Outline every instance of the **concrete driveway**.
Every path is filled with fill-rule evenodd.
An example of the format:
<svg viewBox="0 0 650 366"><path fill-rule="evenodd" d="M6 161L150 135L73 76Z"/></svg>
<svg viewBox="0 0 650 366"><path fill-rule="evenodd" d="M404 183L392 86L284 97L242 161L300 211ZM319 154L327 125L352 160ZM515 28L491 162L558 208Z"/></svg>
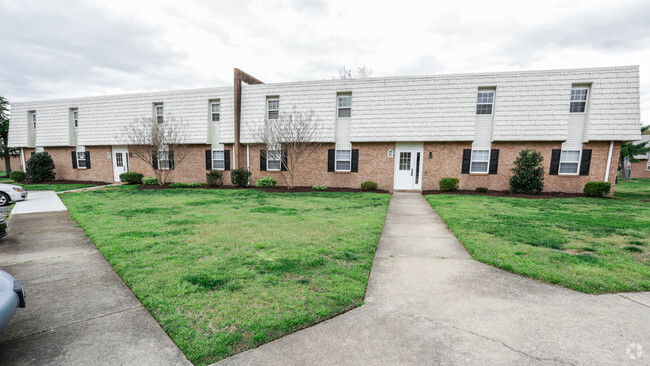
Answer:
<svg viewBox="0 0 650 366"><path fill-rule="evenodd" d="M515 275L472 260L461 245L421 195L395 193L392 199L370 278L365 305L350 312L249 351L221 361L218 365L585 365L650 365L650 293L588 295Z"/></svg>
<svg viewBox="0 0 650 366"><path fill-rule="evenodd" d="M179 365L190 364L181 352L126 286L83 231L69 215L57 195L52 192L30 192L28 201L17 203L10 218L10 235L0 242L0 267L25 283L27 308L18 310L9 324L0 334L0 365Z"/></svg>

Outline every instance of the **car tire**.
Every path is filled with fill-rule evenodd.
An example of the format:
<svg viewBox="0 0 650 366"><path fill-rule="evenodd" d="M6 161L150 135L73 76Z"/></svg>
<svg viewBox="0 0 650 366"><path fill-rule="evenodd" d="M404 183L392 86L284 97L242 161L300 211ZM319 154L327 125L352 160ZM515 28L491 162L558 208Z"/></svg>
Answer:
<svg viewBox="0 0 650 366"><path fill-rule="evenodd" d="M5 206L9 205L11 200L9 196L6 193L0 192L0 206Z"/></svg>

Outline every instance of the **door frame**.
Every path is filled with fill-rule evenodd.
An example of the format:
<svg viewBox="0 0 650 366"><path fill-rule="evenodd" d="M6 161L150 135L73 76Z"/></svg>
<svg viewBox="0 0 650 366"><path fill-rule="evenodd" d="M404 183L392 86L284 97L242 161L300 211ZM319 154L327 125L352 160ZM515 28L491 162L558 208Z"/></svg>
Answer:
<svg viewBox="0 0 650 366"><path fill-rule="evenodd" d="M130 170L129 164L128 147L126 146L112 146L111 152L111 156L113 175L113 181L118 182L119 182L119 175L116 175L116 167L117 169L116 162L116 152L120 152L124 153L123 161L125 168L126 168L124 172L129 172ZM114 178L118 178L117 180Z"/></svg>
<svg viewBox="0 0 650 366"><path fill-rule="evenodd" d="M423 147L420 148L416 147L403 147L405 148L396 147L394 157L395 162L394 165L394 183L393 190L422 190L423 165L424 157ZM399 168L399 161L401 152L411 152L411 163L415 162L415 166L411 168L416 171L412 174L411 188L397 187L397 183ZM417 155L419 152L419 160L418 162Z"/></svg>

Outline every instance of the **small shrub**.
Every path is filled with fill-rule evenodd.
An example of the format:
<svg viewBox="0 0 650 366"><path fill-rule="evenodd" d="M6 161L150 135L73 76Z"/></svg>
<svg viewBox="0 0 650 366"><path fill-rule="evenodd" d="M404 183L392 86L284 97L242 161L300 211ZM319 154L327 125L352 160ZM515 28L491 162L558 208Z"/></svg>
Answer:
<svg viewBox="0 0 650 366"><path fill-rule="evenodd" d="M172 188L193 188L204 187L206 184L202 182L186 183L180 182L176 182L178 183L172 183L169 185L171 189Z"/></svg>
<svg viewBox="0 0 650 366"><path fill-rule="evenodd" d="M459 178L445 177L439 181L439 186L441 191L457 191L458 189Z"/></svg>
<svg viewBox="0 0 650 366"><path fill-rule="evenodd" d="M313 187L312 185L312 190L317 191L325 191L327 190L327 186L323 185L314 185Z"/></svg>
<svg viewBox="0 0 650 366"><path fill-rule="evenodd" d="M158 185L158 181L157 177L143 177L141 180L143 185Z"/></svg>
<svg viewBox="0 0 650 366"><path fill-rule="evenodd" d="M221 171L213 170L212 170L207 173L206 172L206 177L207 185L210 186L215 186L219 187L223 186L223 174Z"/></svg>
<svg viewBox="0 0 650 366"><path fill-rule="evenodd" d="M33 154L26 164L26 180L33 183L38 183L55 180L55 165L50 155L46 152Z"/></svg>
<svg viewBox="0 0 650 366"><path fill-rule="evenodd" d="M583 190L583 195L590 197L604 197L609 193L611 188L611 184L607 182L593 181L595 182L590 182L586 183Z"/></svg>
<svg viewBox="0 0 650 366"><path fill-rule="evenodd" d="M245 187L248 185L248 181L252 173L248 170L243 168L238 168L231 171L231 181L235 186L240 187Z"/></svg>
<svg viewBox="0 0 650 366"><path fill-rule="evenodd" d="M22 171L12 171L10 174L10 179L16 182L24 182L26 179L26 173Z"/></svg>
<svg viewBox="0 0 650 366"><path fill-rule="evenodd" d="M485 187L477 187L476 190L476 192L481 193L487 193L488 189Z"/></svg>
<svg viewBox="0 0 650 366"><path fill-rule="evenodd" d="M362 183L361 184L361 189L364 191L373 191L377 190L378 186L378 185L376 182L372 181L366 181Z"/></svg>
<svg viewBox="0 0 650 366"><path fill-rule="evenodd" d="M541 193L543 189L544 171L542 164L543 160L543 156L538 151L529 149L524 149L519 154L514 163L515 167L512 169L513 175L510 179L509 183L512 193L519 194L537 194Z"/></svg>
<svg viewBox="0 0 650 366"><path fill-rule="evenodd" d="M277 180L271 177L266 176L268 177L262 177L257 179L256 186L259 188L273 188L277 185Z"/></svg>
<svg viewBox="0 0 650 366"><path fill-rule="evenodd" d="M121 174L120 175L119 177L121 182L124 182L128 184L142 184L142 180L144 176L143 174L135 172L126 172Z"/></svg>

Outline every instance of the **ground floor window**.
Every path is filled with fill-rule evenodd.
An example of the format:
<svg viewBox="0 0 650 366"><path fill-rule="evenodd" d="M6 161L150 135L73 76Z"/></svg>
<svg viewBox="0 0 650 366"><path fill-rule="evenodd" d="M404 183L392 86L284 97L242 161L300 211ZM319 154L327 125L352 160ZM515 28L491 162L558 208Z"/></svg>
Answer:
<svg viewBox="0 0 650 366"><path fill-rule="evenodd" d="M280 170L281 168L281 150L269 150L267 156L267 169L270 170Z"/></svg>
<svg viewBox="0 0 650 366"><path fill-rule="evenodd" d="M212 165L213 169L218 170L224 170L225 168L225 158L224 151L222 150L213 150L212 153Z"/></svg>
<svg viewBox="0 0 650 366"><path fill-rule="evenodd" d="M158 169L166 170L170 169L171 166L170 155L168 150L160 150L158 155Z"/></svg>
<svg viewBox="0 0 650 366"><path fill-rule="evenodd" d="M472 150L471 157L470 173L488 173L490 150Z"/></svg>
<svg viewBox="0 0 650 366"><path fill-rule="evenodd" d="M77 167L80 168L87 168L86 152L76 152L77 162Z"/></svg>
<svg viewBox="0 0 650 366"><path fill-rule="evenodd" d="M336 159L335 170L338 171L350 171L351 169L351 150L336 150Z"/></svg>
<svg viewBox="0 0 650 366"><path fill-rule="evenodd" d="M559 168L559 174L578 174L580 160L581 150L562 150L561 153Z"/></svg>
<svg viewBox="0 0 650 366"><path fill-rule="evenodd" d="M650 158L647 162L646 169L646 171L650 171Z"/></svg>

